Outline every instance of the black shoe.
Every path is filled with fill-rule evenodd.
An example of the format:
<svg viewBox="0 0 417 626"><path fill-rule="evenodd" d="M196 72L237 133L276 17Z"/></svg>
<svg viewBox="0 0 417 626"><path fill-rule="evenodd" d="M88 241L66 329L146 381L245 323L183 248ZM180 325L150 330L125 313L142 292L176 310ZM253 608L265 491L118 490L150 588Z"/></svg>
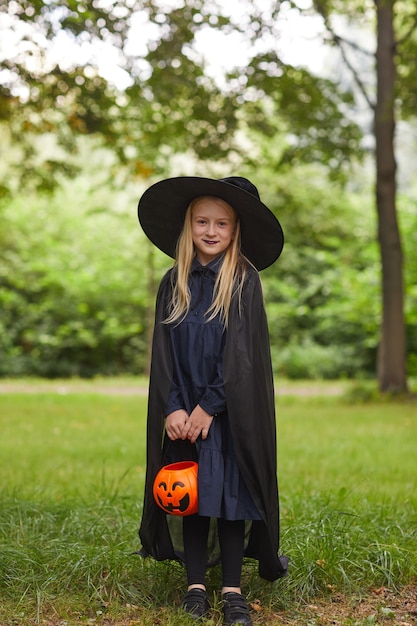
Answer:
<svg viewBox="0 0 417 626"><path fill-rule="evenodd" d="M224 603L223 608L224 620L222 625L227 626L235 625L239 624L243 626L252 626L252 621L250 617L248 605L244 596L235 592L226 592L223 596Z"/></svg>
<svg viewBox="0 0 417 626"><path fill-rule="evenodd" d="M197 619L204 616L209 610L209 605L206 592L204 589L196 588L191 588L186 594L183 599L182 603L182 607L193 619Z"/></svg>

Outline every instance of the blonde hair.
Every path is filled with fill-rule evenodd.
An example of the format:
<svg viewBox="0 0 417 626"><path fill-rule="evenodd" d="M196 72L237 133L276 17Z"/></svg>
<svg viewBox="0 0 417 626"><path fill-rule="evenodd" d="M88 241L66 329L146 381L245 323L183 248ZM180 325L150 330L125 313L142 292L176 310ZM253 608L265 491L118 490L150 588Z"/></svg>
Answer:
<svg viewBox="0 0 417 626"><path fill-rule="evenodd" d="M246 273L246 265L247 261L240 251L240 223L236 211L226 202L218 198L214 199L223 204L232 211L235 221L235 227L233 239L224 254L224 258L216 278L213 293L213 300L206 313L208 322L219 315L223 324L227 327L228 319L232 298L235 292L239 293L239 304ZM192 223L193 211L203 199L209 198L209 196L202 196L194 199L187 209L182 230L177 243L176 260L172 274L172 295L170 305L170 312L164 323L180 322L188 314L191 304L191 296L188 281L192 263L196 255L192 237Z"/></svg>

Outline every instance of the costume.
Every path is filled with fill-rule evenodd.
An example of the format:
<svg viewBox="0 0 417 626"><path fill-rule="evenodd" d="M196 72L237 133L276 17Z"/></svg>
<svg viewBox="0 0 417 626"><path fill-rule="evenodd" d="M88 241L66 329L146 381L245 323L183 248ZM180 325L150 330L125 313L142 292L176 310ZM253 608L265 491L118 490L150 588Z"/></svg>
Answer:
<svg viewBox="0 0 417 626"><path fill-rule="evenodd" d="M247 522L248 528L245 555L259 560L259 575L270 581L285 576L287 570L287 558L278 556L279 532L278 493L276 478L276 441L274 395L268 331L259 276L256 270L248 263L246 276L240 302L238 294L233 295L223 350L222 371L228 424L239 469L260 518ZM172 340L168 325L164 324L170 302L174 269L170 270L161 281L157 297L148 408L147 443L147 468L143 515L139 533L142 543L141 554L153 556L156 560L173 559L182 560L181 520L165 514L154 502L152 491L153 480L163 461L164 422L168 400L173 398L172 382L174 369ZM187 440L178 442L182 458L198 459L198 448ZM214 540L209 540L209 565L218 561L218 551Z"/></svg>

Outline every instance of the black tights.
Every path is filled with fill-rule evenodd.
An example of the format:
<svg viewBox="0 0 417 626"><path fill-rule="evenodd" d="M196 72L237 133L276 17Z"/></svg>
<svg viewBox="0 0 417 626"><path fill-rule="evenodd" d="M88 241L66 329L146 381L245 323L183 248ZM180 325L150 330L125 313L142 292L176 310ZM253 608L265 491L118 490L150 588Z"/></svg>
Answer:
<svg viewBox="0 0 417 626"><path fill-rule="evenodd" d="M195 515L183 517L183 537L188 585L197 584L205 584L207 545L210 522L210 518ZM222 587L240 587L241 573L242 567L244 546L245 524L244 520L230 521L218 518L217 525L221 553L222 573Z"/></svg>

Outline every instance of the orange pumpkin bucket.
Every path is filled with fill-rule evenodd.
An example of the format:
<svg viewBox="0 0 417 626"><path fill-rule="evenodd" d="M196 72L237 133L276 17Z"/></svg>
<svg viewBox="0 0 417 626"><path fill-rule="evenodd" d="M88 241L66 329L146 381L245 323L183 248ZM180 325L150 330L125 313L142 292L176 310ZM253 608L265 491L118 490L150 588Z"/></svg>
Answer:
<svg viewBox="0 0 417 626"><path fill-rule="evenodd" d="M197 483L198 463L191 461L183 461L171 464L162 467L156 475L153 486L153 493L155 501L163 511L172 515L183 516L191 515L197 513L198 509L198 487Z"/></svg>

